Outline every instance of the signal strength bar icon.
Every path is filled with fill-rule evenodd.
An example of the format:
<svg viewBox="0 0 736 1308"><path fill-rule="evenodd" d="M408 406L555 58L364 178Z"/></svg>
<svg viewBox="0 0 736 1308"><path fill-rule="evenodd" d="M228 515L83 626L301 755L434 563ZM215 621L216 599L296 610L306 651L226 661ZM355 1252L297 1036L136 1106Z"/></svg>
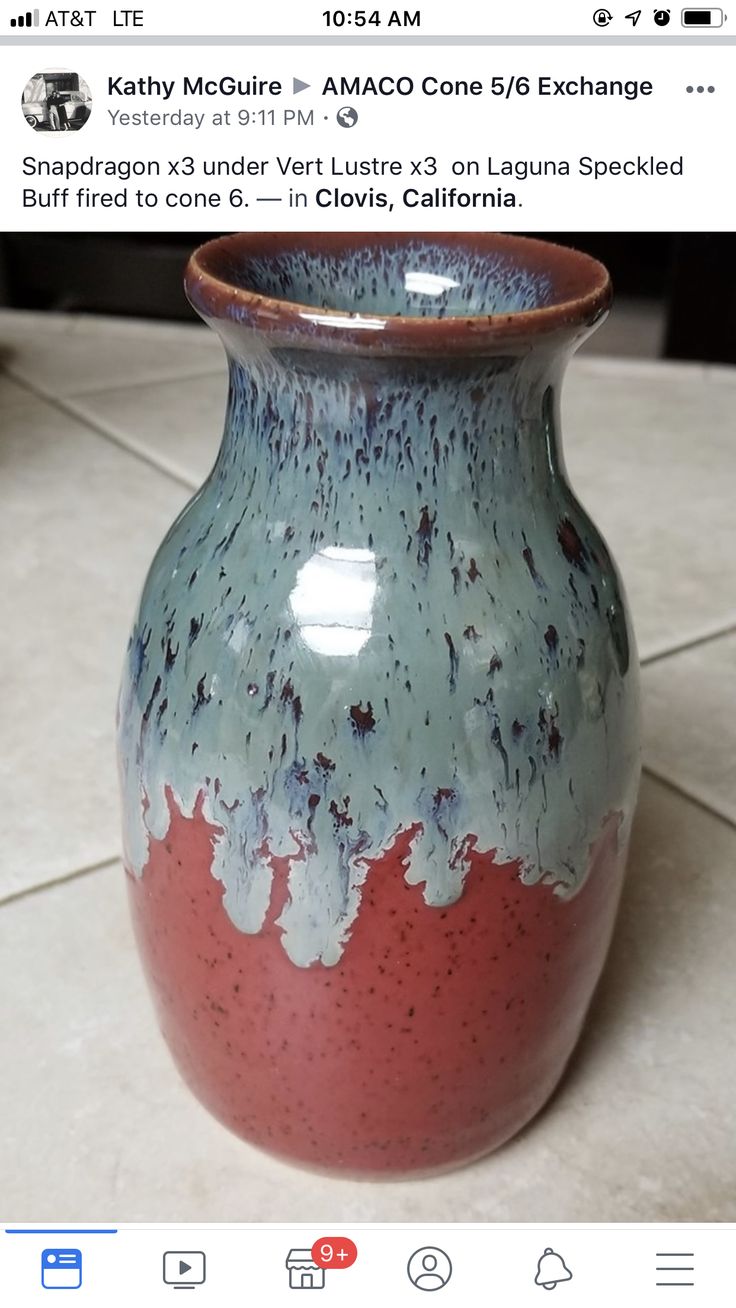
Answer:
<svg viewBox="0 0 736 1308"><path fill-rule="evenodd" d="M40 22L38 9L34 9L9 20L11 28L29 28L32 26L38 27Z"/></svg>

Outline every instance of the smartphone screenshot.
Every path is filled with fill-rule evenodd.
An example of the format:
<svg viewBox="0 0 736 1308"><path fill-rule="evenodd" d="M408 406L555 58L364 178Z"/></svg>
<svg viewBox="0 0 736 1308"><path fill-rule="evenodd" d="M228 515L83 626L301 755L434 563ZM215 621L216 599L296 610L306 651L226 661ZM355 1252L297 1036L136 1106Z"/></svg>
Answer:
<svg viewBox="0 0 736 1308"><path fill-rule="evenodd" d="M0 553L2 577L0 806L0 1288L13 1308L36 1308L55 1290L90 1308L167 1304L183 1290L204 1306L331 1304L467 1305L727 1308L732 1302L736 1169L734 946L736 935L736 205L731 162L736 16L724 8L415 2L334 8L323 1L23 8L14 0L0 13Z"/></svg>

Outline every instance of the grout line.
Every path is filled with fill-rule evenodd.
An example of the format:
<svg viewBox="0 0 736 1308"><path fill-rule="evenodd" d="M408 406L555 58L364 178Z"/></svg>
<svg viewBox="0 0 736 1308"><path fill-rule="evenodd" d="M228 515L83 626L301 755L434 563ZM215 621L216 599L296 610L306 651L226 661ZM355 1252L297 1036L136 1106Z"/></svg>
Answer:
<svg viewBox="0 0 736 1308"><path fill-rule="evenodd" d="M736 623L731 622L725 627L697 636L691 637L672 647L654 654L640 658L640 667L646 667L652 665L673 656L705 644L713 642L732 634L736 633Z"/></svg>
<svg viewBox="0 0 736 1308"><path fill-rule="evenodd" d="M74 399L52 395L43 388L32 384L25 379L13 374L13 380L19 383L33 396L46 402L66 415L145 464L180 484L190 491L198 490L203 479L197 480L180 471L176 466L155 458L144 448L120 435L114 428L109 428L99 420L94 418L74 403Z"/></svg>
<svg viewBox="0 0 736 1308"><path fill-rule="evenodd" d="M170 385L177 382L185 382L192 379L223 376L225 387L227 383L227 373L223 366L214 364L205 366L201 365L190 368L185 372L178 370L163 370L159 375L141 380L134 377L129 382L119 381L112 383L98 384L68 393L64 398L71 399L83 399L96 397L110 392L125 391L135 388L139 390L160 385Z"/></svg>
<svg viewBox="0 0 736 1308"><path fill-rule="evenodd" d="M0 900L0 908L47 890L63 885L112 866L120 862L121 856L117 854L115 855L75 870L59 877L12 893Z"/></svg>
<svg viewBox="0 0 736 1308"><path fill-rule="evenodd" d="M109 392L126 391L171 384L208 377L223 376L227 385L227 370L217 363L194 365L184 371L180 368L163 368L159 373L142 379L134 375L128 380L120 379L113 381L92 383L69 392L62 397L27 376L22 368L18 368L9 360L4 369L5 375L28 388L34 394L54 403L59 398L92 398Z"/></svg>
<svg viewBox="0 0 736 1308"><path fill-rule="evenodd" d="M5 377L9 379L27 393L28 397L48 399L45 395L41 396L38 390L25 378L21 375L14 372L11 367L3 363L0 356L0 377Z"/></svg>
<svg viewBox="0 0 736 1308"><path fill-rule="evenodd" d="M28 346L28 340L22 338L31 334L35 340L40 324L44 333L54 341L72 335L83 342L85 338L96 341L102 334L114 347L121 342L149 343L154 346L159 342L180 346L196 346L205 353L215 353L222 348L214 331L203 326L180 324L168 320L134 319L112 315L65 314L54 311L17 310L0 305L0 335L5 335L2 328L7 328L8 334L13 336L15 328L22 334L18 344L21 350Z"/></svg>
<svg viewBox="0 0 736 1308"><path fill-rule="evenodd" d="M715 808L698 792L690 789L687 785L675 780L666 774L660 772L650 764L643 764L642 773L652 778L682 798L686 799L702 810L731 828L736 830L736 820L727 814Z"/></svg>
<svg viewBox="0 0 736 1308"><path fill-rule="evenodd" d="M198 479L183 471L175 464L152 454L149 449L123 434L114 427L89 414L71 398L53 401L66 415L87 426L95 433L150 467L192 492L199 490L207 474Z"/></svg>
<svg viewBox="0 0 736 1308"><path fill-rule="evenodd" d="M157 458L148 448L125 436L115 428L85 411L84 400L114 390L158 385L159 381L174 382L182 379L181 374L175 377L154 379L142 383L131 382L129 386L106 386L97 391L81 392L71 396L58 396L9 368L5 373L31 396L44 401L139 460L191 491L199 490L205 477L196 477L165 459ZM187 375L199 377L219 376L219 369Z"/></svg>

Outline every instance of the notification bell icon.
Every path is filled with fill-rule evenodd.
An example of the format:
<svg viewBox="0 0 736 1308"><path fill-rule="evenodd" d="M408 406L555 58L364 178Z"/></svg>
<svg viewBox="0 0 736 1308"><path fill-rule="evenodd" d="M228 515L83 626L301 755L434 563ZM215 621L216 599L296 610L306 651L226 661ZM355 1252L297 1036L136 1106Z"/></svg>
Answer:
<svg viewBox="0 0 736 1308"><path fill-rule="evenodd" d="M535 1284L551 1291L560 1283L572 1279L572 1273L566 1265L564 1259L551 1248L546 1248L542 1256L539 1260Z"/></svg>

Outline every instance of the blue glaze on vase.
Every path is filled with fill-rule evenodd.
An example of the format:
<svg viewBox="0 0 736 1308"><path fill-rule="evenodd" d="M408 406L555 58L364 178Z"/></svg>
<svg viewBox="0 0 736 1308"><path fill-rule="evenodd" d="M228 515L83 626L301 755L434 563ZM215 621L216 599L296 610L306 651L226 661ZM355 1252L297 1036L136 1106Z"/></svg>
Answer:
<svg viewBox="0 0 736 1308"><path fill-rule="evenodd" d="M203 306L229 351L230 388L222 447L209 478L171 528L150 569L131 638L119 706L127 868L141 875L153 840L167 836L171 799L187 815L203 800L207 819L217 830L211 874L224 885L224 908L240 932L259 933L270 901L274 856L289 859L288 899L279 919L283 948L295 966L335 965L348 947L368 867L407 830L412 836L406 880L422 886L426 905L439 908L459 900L473 851L495 850L498 863L518 860L525 884L548 883L560 897L574 897L586 878L591 850L607 819L618 814L621 847L627 841L640 770L636 655L620 583L609 552L566 481L559 445L559 398L564 365L591 324L559 317L537 333L535 314L560 303L554 272L521 266L512 256L419 239L321 254L290 247L231 264L228 284L311 305L275 333L243 312L237 294ZM422 350L410 327L393 347L389 314L468 323L468 349ZM506 318L510 329L484 338L481 324ZM343 313L348 346L334 344Z"/></svg>

